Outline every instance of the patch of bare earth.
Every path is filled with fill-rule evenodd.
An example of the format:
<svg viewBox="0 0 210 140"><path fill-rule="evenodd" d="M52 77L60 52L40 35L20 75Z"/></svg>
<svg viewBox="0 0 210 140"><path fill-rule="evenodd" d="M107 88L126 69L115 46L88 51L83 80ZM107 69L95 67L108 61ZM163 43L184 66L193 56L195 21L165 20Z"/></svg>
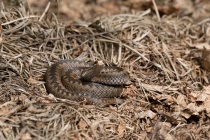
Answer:
<svg viewBox="0 0 210 140"><path fill-rule="evenodd" d="M0 19L1 23L0 32L0 139L21 139L23 140L38 139L151 139L155 140L164 139L171 140L210 139L210 127L209 123L210 111L209 63L210 20L205 18L198 21L186 16L158 16L158 6L154 7L155 14L149 10L127 14L121 14L105 16L96 19L89 23L83 21L76 24L67 24L58 19L56 14L49 15L47 5L40 15L32 12L29 7L21 5L20 7L12 8L7 8L1 4ZM132 84L128 86L123 95L126 100L122 105L111 105L107 107L103 107L92 105L86 105L82 103L56 98L46 92L43 75L49 66L60 59L78 59L86 61L90 61L102 60L107 64L113 64L123 68L129 72L131 78ZM135 0L128 3L123 2L126 5L134 6Z"/></svg>

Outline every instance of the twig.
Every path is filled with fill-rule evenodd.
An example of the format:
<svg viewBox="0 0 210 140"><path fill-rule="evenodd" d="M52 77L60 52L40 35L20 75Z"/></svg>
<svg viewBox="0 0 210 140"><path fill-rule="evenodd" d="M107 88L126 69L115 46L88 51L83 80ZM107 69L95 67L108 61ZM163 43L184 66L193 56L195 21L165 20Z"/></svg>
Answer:
<svg viewBox="0 0 210 140"><path fill-rule="evenodd" d="M159 22L161 21L159 13L155 0L152 0L156 14Z"/></svg>
<svg viewBox="0 0 210 140"><path fill-rule="evenodd" d="M18 21L31 18L36 18L40 16L31 15L29 16L27 16L16 19L5 23L0 24L2 25L2 26L10 24Z"/></svg>
<svg viewBox="0 0 210 140"><path fill-rule="evenodd" d="M39 20L40 22L42 20L49 8L51 4L51 2L48 2L48 3L44 11Z"/></svg>
<svg viewBox="0 0 210 140"><path fill-rule="evenodd" d="M159 123L162 118L162 116L161 114L155 124L152 134L151 140L154 140L155 137L157 132L157 128Z"/></svg>

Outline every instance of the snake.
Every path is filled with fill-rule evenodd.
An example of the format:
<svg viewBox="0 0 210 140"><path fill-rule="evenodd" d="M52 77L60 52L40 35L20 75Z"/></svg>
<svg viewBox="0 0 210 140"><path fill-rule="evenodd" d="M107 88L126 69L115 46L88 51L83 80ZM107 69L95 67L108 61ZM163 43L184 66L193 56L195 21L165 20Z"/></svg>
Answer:
<svg viewBox="0 0 210 140"><path fill-rule="evenodd" d="M90 104L101 104L105 105L114 104L121 104L125 101L120 98L123 91L129 82L129 73L121 68L116 66L106 66L102 61L95 62L93 61L87 62L80 60L76 60L67 59L61 60L56 62L49 67L46 71L45 76L45 84L47 92L52 94L56 97L76 101L83 101Z"/></svg>

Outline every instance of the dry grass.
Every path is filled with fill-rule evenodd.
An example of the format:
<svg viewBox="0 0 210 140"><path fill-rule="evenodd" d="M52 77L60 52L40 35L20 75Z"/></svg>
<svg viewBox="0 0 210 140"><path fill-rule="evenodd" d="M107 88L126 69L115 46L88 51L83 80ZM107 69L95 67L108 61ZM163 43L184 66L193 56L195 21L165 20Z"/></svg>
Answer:
<svg viewBox="0 0 210 140"><path fill-rule="evenodd" d="M33 15L28 12L24 6L19 9L2 9L0 19L2 23L0 49L0 139L145 139L158 138L166 137L160 131L159 125L165 122L170 126L166 136L168 135L177 139L188 138L200 138L201 135L208 131L208 122L202 123L204 119L209 120L204 109L197 114L186 112L197 119L184 116L187 107L181 108L178 99L184 96L188 104L193 102L193 99L187 94L193 91L200 92L204 84L208 83L208 78L205 71L200 68L198 57L191 55L191 52L199 52L198 48L192 47L197 44L209 41L209 36L205 33L210 24L208 20L198 23L194 23L189 17L183 17L178 19L173 17L162 17L160 23L155 16L151 16L149 11L132 14L125 14L102 17L91 24L76 24L68 25L60 23L55 15L48 17L44 12L42 16ZM71 101L55 99L47 94L44 84L43 76L48 66L54 62L61 59L79 59L87 61L92 60L102 60L108 64L114 64L125 68L130 74L133 84L128 88L126 93L127 99L125 103L119 106L111 106L103 108L92 105L85 105ZM199 132L195 129L206 125ZM201 126L193 125L193 122L199 122Z"/></svg>

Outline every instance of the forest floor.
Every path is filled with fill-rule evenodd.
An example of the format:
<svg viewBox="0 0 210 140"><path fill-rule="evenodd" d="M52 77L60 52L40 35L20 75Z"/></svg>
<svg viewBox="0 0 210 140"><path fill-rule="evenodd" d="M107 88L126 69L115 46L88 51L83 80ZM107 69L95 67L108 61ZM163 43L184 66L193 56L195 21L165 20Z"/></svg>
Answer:
<svg viewBox="0 0 210 140"><path fill-rule="evenodd" d="M210 0L173 0L169 1L139 0L77 0L73 1L65 0L30 0L24 1L2 0L0 4L0 83L0 140L19 139L23 140L38 139L89 139L126 139L143 140L147 139L156 140L205 140L210 139L210 73L210 22L209 16L210 10ZM44 76L47 68L52 64L62 59L78 59L86 61L93 61L102 60L108 65L116 65L125 69L129 73L132 84L127 86L122 96L126 101L120 105L110 105L106 107L85 104L55 97L46 92Z"/></svg>

